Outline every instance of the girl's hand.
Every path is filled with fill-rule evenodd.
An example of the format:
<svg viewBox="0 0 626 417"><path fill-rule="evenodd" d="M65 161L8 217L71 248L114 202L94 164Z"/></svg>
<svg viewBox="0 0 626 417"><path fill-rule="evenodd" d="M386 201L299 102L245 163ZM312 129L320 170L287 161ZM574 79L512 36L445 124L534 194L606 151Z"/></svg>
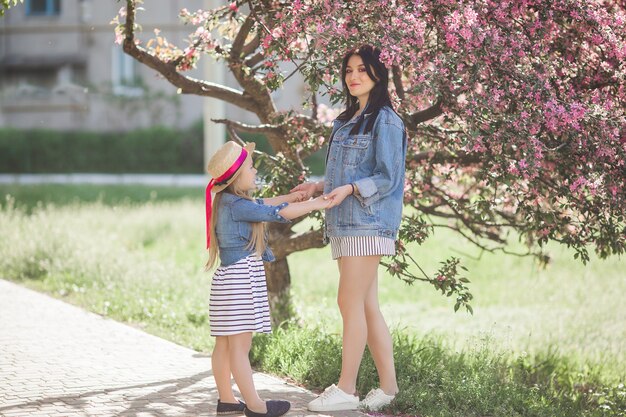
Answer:
<svg viewBox="0 0 626 417"><path fill-rule="evenodd" d="M336 188L329 193L325 197L331 201L327 208L334 207L342 203L345 198L351 194L352 194L353 186L349 184L347 184Z"/></svg>
<svg viewBox="0 0 626 417"><path fill-rule="evenodd" d="M292 193L288 195L290 199L290 202L298 202L305 201L309 200L309 197L307 197L307 193L303 191L292 191Z"/></svg>
<svg viewBox="0 0 626 417"><path fill-rule="evenodd" d="M306 200L310 199L318 190L318 183L312 183L310 182L306 183L300 184L289 191L292 193L301 191L305 193L306 197Z"/></svg>

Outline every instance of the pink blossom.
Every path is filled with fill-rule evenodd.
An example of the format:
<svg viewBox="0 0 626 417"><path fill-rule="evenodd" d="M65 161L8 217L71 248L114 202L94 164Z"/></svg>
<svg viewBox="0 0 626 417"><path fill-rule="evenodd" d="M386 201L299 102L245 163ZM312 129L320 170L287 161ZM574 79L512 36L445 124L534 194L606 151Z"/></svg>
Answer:
<svg viewBox="0 0 626 417"><path fill-rule="evenodd" d="M588 181L587 180L587 179L581 176L582 177L579 177L571 184L569 188L572 193L576 192L580 188L586 185Z"/></svg>
<svg viewBox="0 0 626 417"><path fill-rule="evenodd" d="M261 60L253 69L254 81L275 86L284 62L297 61L303 76L326 102L340 103L343 93L337 83L342 56L348 48L370 41L380 48L383 65L402 71L399 81L392 73L392 99L408 126L412 115L428 108L441 98L442 116L409 127L418 134L408 143L412 155L471 152L480 164L441 163L434 166L429 159L409 164L413 186L406 190L407 203L415 203L419 194L420 204L437 204L437 193L443 191L460 199L480 196L490 205L480 214L497 219L502 212L527 225L529 235L548 237L566 230L539 223L534 210L519 204L521 195L544 213L553 213L558 217L584 200L589 213L612 217L605 207L621 207L624 203L626 152L626 87L622 62L626 59L626 13L618 8L611 8L607 2L576 0L545 2L478 0L469 3L453 0L367 1L296 0L258 11L260 44ZM231 17L237 2L227 2L217 15L210 11L180 12L185 23L197 24L190 36L187 50L178 50L168 43L154 54L169 59L185 54L180 69L192 68L201 53L213 53L217 45L228 51L232 38L211 40L208 21L218 20L220 33L230 33L246 16ZM322 146L322 131L310 131L294 125L303 148ZM324 131L341 108L319 105L314 125ZM123 41L123 31L116 31L116 40ZM497 202L483 196L497 194ZM398 99L404 89L405 99Z"/></svg>

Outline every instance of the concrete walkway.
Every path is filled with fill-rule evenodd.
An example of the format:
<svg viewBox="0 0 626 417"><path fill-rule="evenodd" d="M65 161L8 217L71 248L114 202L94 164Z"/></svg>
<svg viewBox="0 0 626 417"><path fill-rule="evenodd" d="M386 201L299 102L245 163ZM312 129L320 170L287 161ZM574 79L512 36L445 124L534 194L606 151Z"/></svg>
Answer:
<svg viewBox="0 0 626 417"><path fill-rule="evenodd" d="M214 416L217 397L209 357L117 322L85 311L79 308L0 279L0 416L138 416ZM255 373L255 382L262 398L286 399L292 402L292 409L286 416L319 416L306 411L305 404L315 396L310 392L265 374ZM334 416L356 417L364 415L356 412L337 412Z"/></svg>

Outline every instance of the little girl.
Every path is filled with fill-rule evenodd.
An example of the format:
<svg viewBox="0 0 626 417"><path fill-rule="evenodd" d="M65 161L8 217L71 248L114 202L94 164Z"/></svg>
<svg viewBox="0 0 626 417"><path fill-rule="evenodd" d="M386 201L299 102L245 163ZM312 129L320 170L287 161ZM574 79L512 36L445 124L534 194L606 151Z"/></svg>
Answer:
<svg viewBox="0 0 626 417"><path fill-rule="evenodd" d="M252 153L256 144L252 143L242 147L231 140L221 147L209 161L207 170L212 177L206 191L207 239L209 258L206 266L207 270L213 267L219 257L220 265L215 272L212 281L210 301L210 314L211 335L217 338L212 356L212 366L219 396L217 407L217 415L244 413L247 417L276 417L284 414L291 408L288 401L272 400L262 401L254 386L249 356L253 332L270 333L271 329L265 274L263 261L273 261L274 257L265 240L264 222L286 222L315 210L325 209L329 202L323 197L301 202L305 197L304 191L265 199L253 199L250 195L256 189L255 180L257 171L252 165ZM232 374L246 404L235 398L231 383ZM211 205L211 191L215 192L215 201Z"/></svg>

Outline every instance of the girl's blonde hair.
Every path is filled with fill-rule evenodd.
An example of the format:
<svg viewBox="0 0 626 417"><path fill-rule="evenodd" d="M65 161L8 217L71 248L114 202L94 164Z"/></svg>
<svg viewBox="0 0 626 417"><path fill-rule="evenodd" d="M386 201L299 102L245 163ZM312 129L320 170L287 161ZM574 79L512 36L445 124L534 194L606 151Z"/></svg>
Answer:
<svg viewBox="0 0 626 417"><path fill-rule="evenodd" d="M216 263L219 257L219 248L215 230L217 224L219 207L223 193L228 192L249 200L254 200L249 192L243 191L237 187L238 179L222 191L216 194L213 204L210 222L210 238L211 244L209 248L209 257L205 267L206 271L211 270ZM265 222L251 222L252 231L250 241L246 249L250 250L254 249L255 254L261 257L267 246L265 239Z"/></svg>

